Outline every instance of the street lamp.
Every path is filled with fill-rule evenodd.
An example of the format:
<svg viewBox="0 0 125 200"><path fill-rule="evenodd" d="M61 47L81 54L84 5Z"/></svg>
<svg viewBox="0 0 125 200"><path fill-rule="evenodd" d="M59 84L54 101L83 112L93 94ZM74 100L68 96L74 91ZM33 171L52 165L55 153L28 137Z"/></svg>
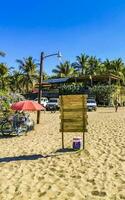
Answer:
<svg viewBox="0 0 125 200"><path fill-rule="evenodd" d="M45 55L44 52L41 52L40 61L40 68L39 79L39 83L38 98L38 102L40 105L41 101L41 85L43 84L41 84L43 80L43 63L44 59L52 56L57 56L59 58L63 57L62 56L60 52L58 50L58 52L53 54ZM41 123L40 122L40 111L37 111L37 124Z"/></svg>

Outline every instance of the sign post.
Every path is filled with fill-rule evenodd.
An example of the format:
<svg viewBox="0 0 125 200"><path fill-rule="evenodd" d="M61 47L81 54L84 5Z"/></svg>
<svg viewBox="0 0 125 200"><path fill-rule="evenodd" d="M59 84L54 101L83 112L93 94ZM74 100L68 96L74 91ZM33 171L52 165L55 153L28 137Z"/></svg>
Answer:
<svg viewBox="0 0 125 200"><path fill-rule="evenodd" d="M83 150L85 147L85 133L87 130L87 95L62 95L64 96L60 96L60 107L61 121L60 132L62 132L62 147L64 150L64 132L82 132L83 134Z"/></svg>

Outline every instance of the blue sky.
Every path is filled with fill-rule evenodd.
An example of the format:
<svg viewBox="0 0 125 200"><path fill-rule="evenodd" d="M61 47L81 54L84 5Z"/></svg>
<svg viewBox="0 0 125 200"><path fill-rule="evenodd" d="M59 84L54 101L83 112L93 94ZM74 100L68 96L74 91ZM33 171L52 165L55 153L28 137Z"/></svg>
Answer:
<svg viewBox="0 0 125 200"><path fill-rule="evenodd" d="M63 55L62 61L68 60L72 62L75 61L76 56L84 53L95 56L103 60L107 58L112 59L120 57L125 61L125 0L62 0L63 1L51 0L5 0L0 2L1 7L0 16L0 49L6 52L6 58L0 58L0 61L6 63L10 66L17 68L16 59L21 59L24 57L32 56L39 61L40 52L43 51L47 54L56 53L59 49ZM51 74L52 69L60 62L56 57L52 57L44 60L44 69L47 73Z"/></svg>

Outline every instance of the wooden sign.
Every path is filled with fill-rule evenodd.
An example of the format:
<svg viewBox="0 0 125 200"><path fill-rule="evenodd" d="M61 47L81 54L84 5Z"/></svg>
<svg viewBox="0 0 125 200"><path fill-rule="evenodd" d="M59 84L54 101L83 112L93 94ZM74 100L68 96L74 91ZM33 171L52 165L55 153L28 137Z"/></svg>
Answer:
<svg viewBox="0 0 125 200"><path fill-rule="evenodd" d="M84 144L85 137L84 136L84 132L86 132L87 128L87 95L62 95L64 96L60 96L60 109L61 117L60 115L61 121L60 133L61 131L62 133L62 148L64 148L64 137L63 133L66 132L83 132L83 149L85 145Z"/></svg>

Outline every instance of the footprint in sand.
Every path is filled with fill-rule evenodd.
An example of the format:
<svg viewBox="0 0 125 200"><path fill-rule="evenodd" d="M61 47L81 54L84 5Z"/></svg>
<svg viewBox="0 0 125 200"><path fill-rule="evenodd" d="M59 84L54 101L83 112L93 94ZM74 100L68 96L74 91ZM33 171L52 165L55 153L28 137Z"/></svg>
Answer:
<svg viewBox="0 0 125 200"><path fill-rule="evenodd" d="M106 192L93 191L90 193L95 196L103 197L107 195Z"/></svg>

